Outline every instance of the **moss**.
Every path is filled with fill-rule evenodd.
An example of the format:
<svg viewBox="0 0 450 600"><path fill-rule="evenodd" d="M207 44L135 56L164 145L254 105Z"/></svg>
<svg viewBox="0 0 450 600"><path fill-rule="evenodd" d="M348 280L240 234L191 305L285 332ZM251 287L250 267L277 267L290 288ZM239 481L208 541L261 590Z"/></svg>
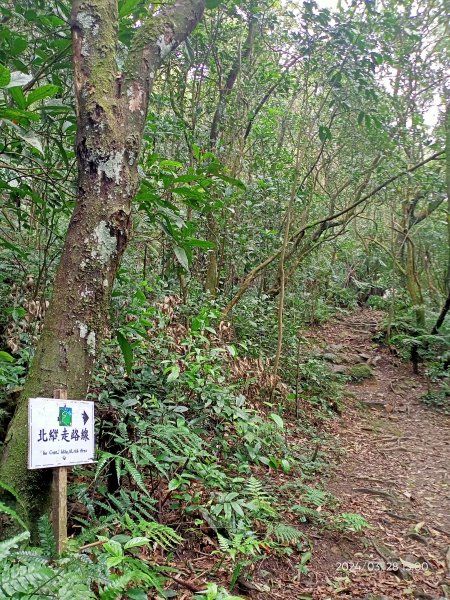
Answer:
<svg viewBox="0 0 450 600"><path fill-rule="evenodd" d="M351 367L348 371L348 375L351 380L355 382L360 382L367 379L373 378L374 374L370 366L363 364L358 364L360 365L355 365Z"/></svg>

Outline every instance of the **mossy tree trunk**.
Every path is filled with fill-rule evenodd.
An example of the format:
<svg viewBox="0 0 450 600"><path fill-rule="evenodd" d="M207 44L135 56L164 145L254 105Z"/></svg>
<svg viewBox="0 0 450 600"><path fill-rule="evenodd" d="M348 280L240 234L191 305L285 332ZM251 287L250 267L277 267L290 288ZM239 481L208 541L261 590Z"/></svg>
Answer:
<svg viewBox="0 0 450 600"><path fill-rule="evenodd" d="M0 468L0 478L17 492L25 507L30 525L49 508L50 470L27 471L28 399L36 396L51 397L55 388L66 387L70 398L83 398L86 394L95 362L106 328L111 292L119 264L128 241L131 225L131 202L139 187L138 165L149 97L156 71L165 57L181 43L194 28L203 14L204 0L177 0L161 9L136 30L123 73L117 67L118 27L118 0L73 0L71 21L77 124L76 150L78 169L78 186L76 207L71 219L54 285L52 300L44 322L43 329L25 386L7 433Z"/></svg>

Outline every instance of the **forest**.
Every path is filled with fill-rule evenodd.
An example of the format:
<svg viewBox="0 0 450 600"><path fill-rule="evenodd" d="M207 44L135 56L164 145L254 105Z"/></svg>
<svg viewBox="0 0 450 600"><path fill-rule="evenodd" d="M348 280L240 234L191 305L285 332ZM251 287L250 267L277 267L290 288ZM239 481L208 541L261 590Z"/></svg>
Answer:
<svg viewBox="0 0 450 600"><path fill-rule="evenodd" d="M3 0L0 15L0 599L47 600L189 600L442 600L450 598L450 111L448 3L437 0ZM57 448L95 446L85 461ZM84 407L82 430L72 428L72 407ZM45 465L35 461L45 442Z"/></svg>

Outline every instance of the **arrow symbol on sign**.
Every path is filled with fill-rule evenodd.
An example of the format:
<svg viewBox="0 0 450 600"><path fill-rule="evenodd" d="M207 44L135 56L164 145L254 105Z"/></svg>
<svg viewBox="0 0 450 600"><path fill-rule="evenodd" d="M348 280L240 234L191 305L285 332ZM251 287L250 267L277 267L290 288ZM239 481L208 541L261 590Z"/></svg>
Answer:
<svg viewBox="0 0 450 600"><path fill-rule="evenodd" d="M87 414L85 410L82 414L82 418L83 418L84 425L86 425L87 421L89 420L89 416Z"/></svg>

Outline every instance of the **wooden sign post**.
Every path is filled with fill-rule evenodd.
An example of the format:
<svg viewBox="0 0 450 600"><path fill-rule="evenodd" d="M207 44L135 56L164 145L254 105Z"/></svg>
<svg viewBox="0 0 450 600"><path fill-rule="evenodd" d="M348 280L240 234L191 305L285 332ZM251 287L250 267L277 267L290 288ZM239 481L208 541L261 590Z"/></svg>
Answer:
<svg viewBox="0 0 450 600"><path fill-rule="evenodd" d="M67 540L67 479L68 467L55 467L53 471L52 496L52 521L57 553L62 553ZM67 389L60 388L54 390L54 398L63 400L67 400Z"/></svg>
<svg viewBox="0 0 450 600"><path fill-rule="evenodd" d="M29 398L29 424L28 469L52 468L53 472L52 497L52 521L56 544L56 548L59 554L64 551L67 538L67 475L69 466L95 463L95 453L94 402L81 400L68 400L66 389L54 389L53 398Z"/></svg>

